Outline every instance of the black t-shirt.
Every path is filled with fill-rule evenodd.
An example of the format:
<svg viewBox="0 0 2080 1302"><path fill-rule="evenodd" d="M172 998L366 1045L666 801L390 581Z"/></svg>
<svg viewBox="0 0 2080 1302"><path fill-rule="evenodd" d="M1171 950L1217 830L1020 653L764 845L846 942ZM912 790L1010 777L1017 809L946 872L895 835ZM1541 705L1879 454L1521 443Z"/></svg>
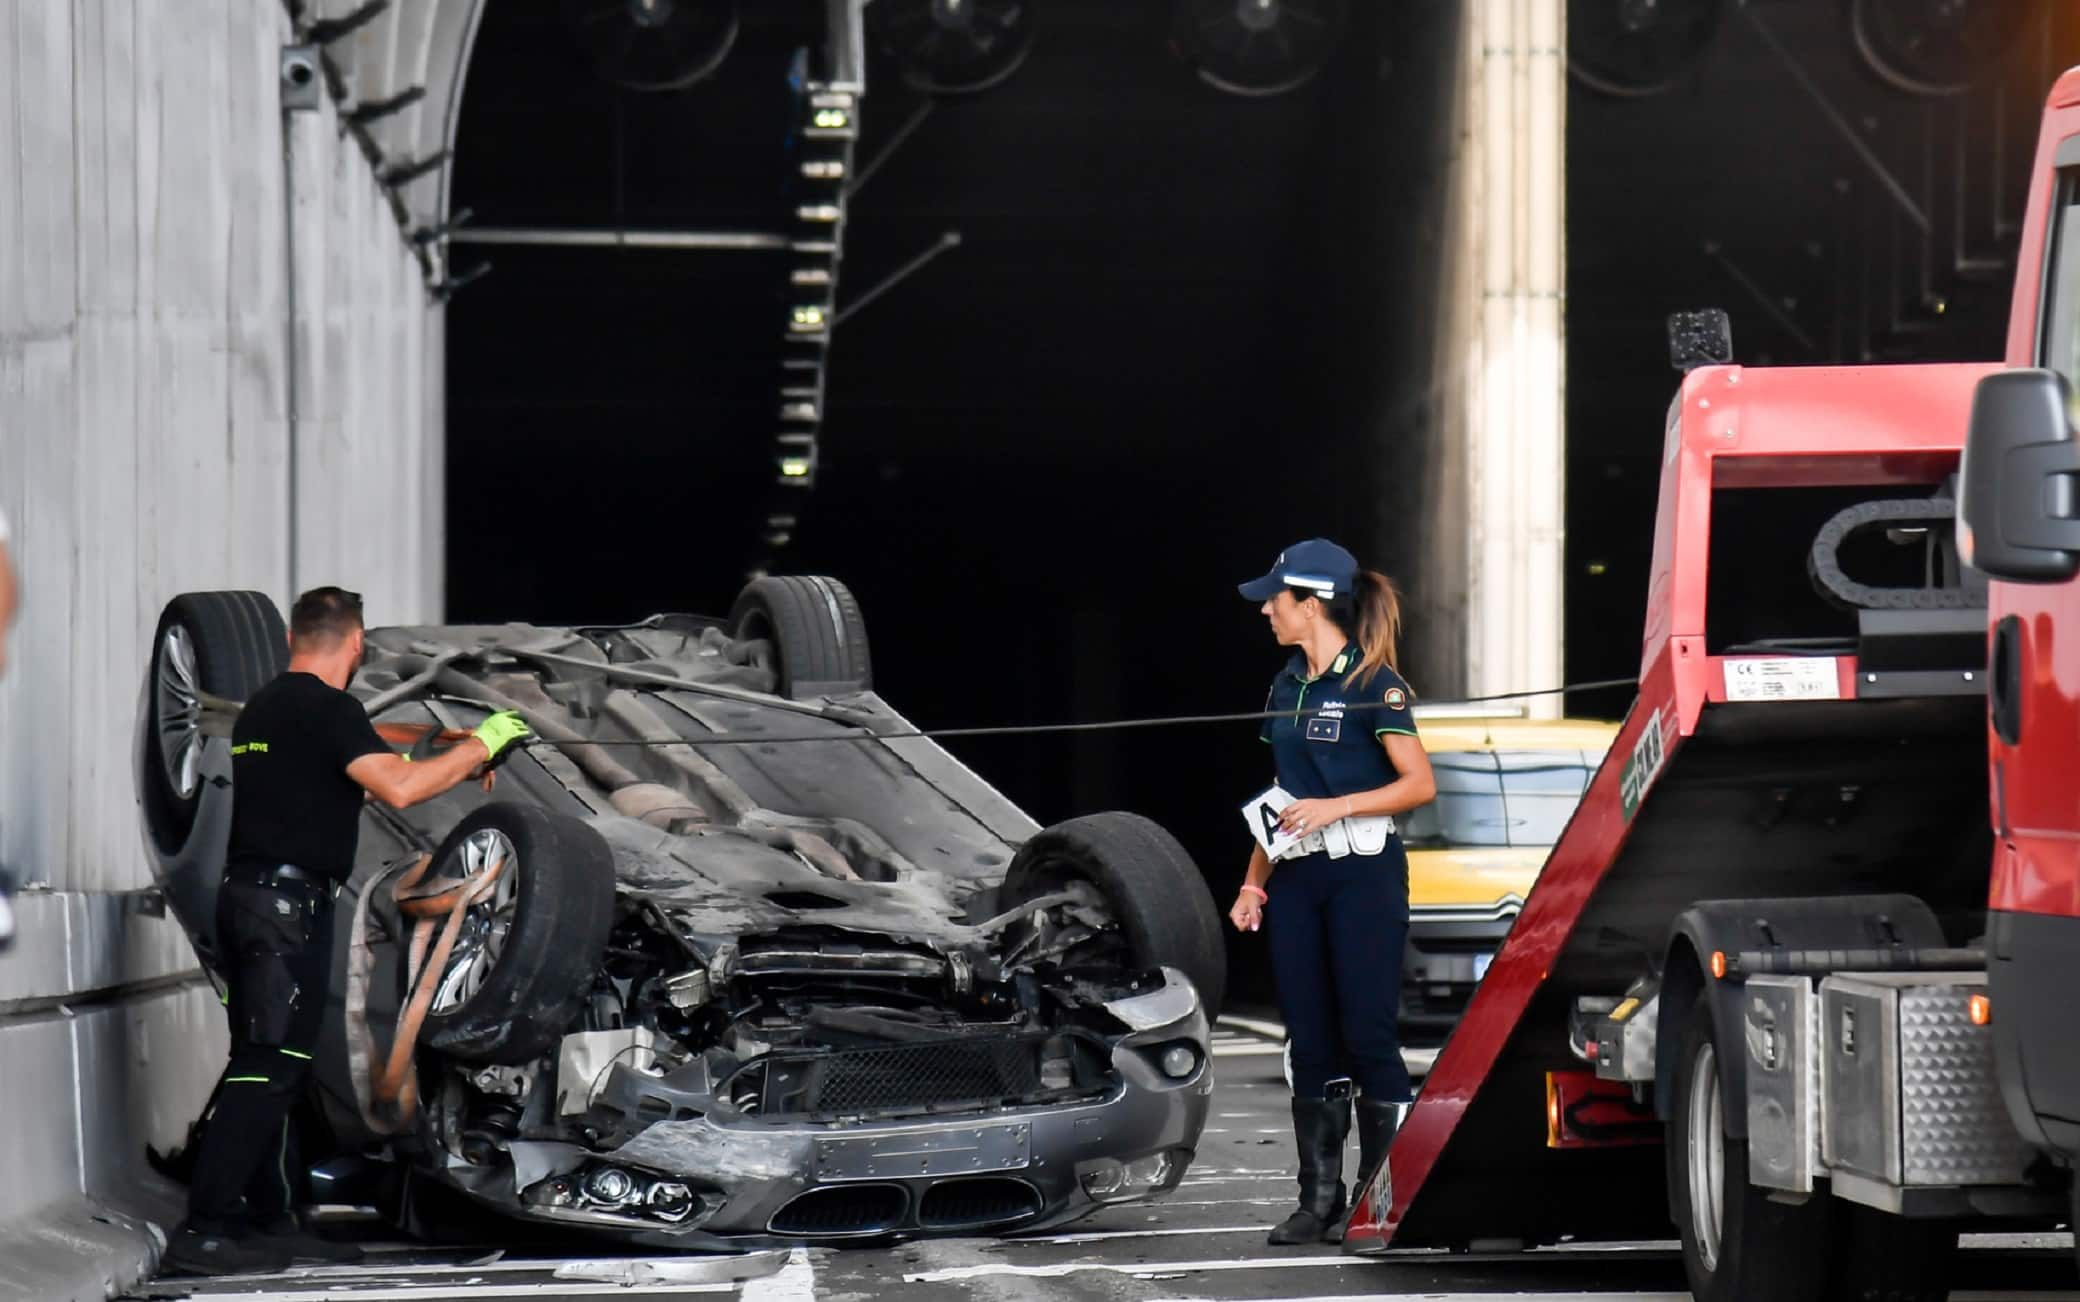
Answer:
<svg viewBox="0 0 2080 1302"><path fill-rule="evenodd" d="M366 754L388 751L357 698L303 672L285 672L263 687L244 705L232 732L234 806L228 860L235 865L289 865L344 881L351 875L364 792L345 772L347 765Z"/></svg>

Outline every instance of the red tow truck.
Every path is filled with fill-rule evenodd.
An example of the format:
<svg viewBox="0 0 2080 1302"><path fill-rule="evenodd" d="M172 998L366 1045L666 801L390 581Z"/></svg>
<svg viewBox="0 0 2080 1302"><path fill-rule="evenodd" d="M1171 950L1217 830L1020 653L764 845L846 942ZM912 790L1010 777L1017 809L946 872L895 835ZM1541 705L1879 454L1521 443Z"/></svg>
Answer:
<svg viewBox="0 0 2080 1302"><path fill-rule="evenodd" d="M1689 369L1669 410L1638 696L1616 740L1348 1227L1346 1249L1528 1247L1567 1240L1679 1238L1692 1291L1707 1302L1941 1298L1961 1230L2049 1229L2076 1219L2080 1116L2080 464L2070 384L2080 380L2080 68L2050 93L2022 240L2005 365Z"/></svg>

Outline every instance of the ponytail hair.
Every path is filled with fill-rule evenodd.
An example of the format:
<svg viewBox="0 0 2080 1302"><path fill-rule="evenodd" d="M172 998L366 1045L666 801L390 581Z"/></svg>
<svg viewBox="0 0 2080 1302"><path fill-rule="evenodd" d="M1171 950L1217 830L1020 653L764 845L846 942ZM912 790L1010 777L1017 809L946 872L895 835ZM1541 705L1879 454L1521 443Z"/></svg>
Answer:
<svg viewBox="0 0 2080 1302"><path fill-rule="evenodd" d="M1361 659L1344 681L1360 688L1367 687L1382 667L1398 672L1398 642L1402 620L1399 590L1393 581L1379 572L1366 570L1359 573L1353 593L1348 597L1340 597L1327 604L1329 618L1352 636L1360 648Z"/></svg>

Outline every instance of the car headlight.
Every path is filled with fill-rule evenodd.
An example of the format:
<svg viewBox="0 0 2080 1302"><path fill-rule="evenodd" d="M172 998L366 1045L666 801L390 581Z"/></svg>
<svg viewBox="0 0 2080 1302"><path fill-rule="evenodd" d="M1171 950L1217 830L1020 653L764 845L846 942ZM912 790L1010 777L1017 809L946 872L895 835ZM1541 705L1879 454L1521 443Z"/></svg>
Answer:
<svg viewBox="0 0 2080 1302"><path fill-rule="evenodd" d="M1089 1197L1098 1202L1120 1201L1148 1196L1165 1188L1181 1174L1185 1158L1176 1150L1166 1150L1123 1163L1114 1159L1102 1158L1078 1163L1076 1169L1081 1186Z"/></svg>

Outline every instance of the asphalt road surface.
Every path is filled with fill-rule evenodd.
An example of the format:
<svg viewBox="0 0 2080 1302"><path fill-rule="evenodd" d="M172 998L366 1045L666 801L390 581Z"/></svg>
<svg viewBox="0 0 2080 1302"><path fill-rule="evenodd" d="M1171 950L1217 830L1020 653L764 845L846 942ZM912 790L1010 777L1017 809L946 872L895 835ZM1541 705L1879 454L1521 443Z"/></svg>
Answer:
<svg viewBox="0 0 2080 1302"><path fill-rule="evenodd" d="M1192 1172L1167 1201L1106 1209L1060 1232L1016 1239L972 1238L918 1241L877 1249L808 1249L725 1257L637 1258L606 1252L594 1259L544 1258L517 1243L471 1251L435 1251L396 1242L370 1242L368 1263L354 1267L308 1268L277 1276L157 1281L128 1295L137 1299L241 1297L259 1302L331 1302L376 1298L423 1302L615 1298L759 1302L899 1298L904 1302L1169 1302L1180 1299L1339 1302L1344 1299L1593 1299L1688 1299L1672 1243L1471 1256L1410 1252L1379 1259L1345 1258L1337 1248L1273 1249L1265 1244L1265 1230L1290 1208L1294 1192L1290 1126L1277 1041L1231 1027L1218 1033L1216 1111ZM2080 1298L2068 1235L2010 1239L1962 1254L1953 1298L2009 1302Z"/></svg>

